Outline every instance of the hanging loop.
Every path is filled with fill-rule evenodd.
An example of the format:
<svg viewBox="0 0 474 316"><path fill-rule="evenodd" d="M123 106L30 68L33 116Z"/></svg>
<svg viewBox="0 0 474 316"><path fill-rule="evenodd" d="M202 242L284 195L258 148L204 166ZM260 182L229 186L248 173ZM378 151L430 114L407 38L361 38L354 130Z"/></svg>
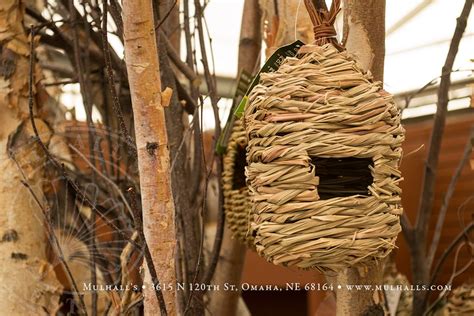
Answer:
<svg viewBox="0 0 474 316"><path fill-rule="evenodd" d="M334 27L335 20L337 16L341 9L340 6L340 0L333 0L329 13L325 10L317 10L314 5L312 0L305 0L305 5L311 19L313 26L313 30L314 34L315 44L321 46L328 43L331 43L340 50L342 50L342 46L337 42L337 33Z"/></svg>

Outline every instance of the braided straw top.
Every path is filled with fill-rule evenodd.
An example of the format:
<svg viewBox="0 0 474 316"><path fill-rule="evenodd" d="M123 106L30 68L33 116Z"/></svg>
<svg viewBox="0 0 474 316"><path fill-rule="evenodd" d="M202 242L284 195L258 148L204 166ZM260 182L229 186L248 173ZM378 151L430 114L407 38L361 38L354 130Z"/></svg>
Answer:
<svg viewBox="0 0 474 316"><path fill-rule="evenodd" d="M338 43L336 38L337 34L334 25L337 15L340 11L340 0L334 0L329 11L321 10L316 10L312 1L313 0L305 0L305 5L313 25L314 38L315 40L314 44L321 46L325 44L330 43L339 50L343 50L343 47Z"/></svg>

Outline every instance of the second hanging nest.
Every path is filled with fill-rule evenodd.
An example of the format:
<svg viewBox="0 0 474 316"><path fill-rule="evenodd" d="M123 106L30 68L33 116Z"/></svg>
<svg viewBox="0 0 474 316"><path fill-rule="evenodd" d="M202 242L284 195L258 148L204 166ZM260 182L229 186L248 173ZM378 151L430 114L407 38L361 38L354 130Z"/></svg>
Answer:
<svg viewBox="0 0 474 316"><path fill-rule="evenodd" d="M227 146L227 150L223 158L223 171L222 178L223 182L224 208L227 224L234 236L249 247L253 247L253 239L249 229L251 207L249 202L248 189L245 182L245 176L244 171L246 164L245 154L246 152L247 140L244 129L240 120L235 120L231 126L232 130L229 141Z"/></svg>
<svg viewBox="0 0 474 316"><path fill-rule="evenodd" d="M332 24L339 9L334 4L329 15L320 15L314 11L310 13L315 24L322 23L326 33L315 37L332 39L301 47L297 58L287 58L276 72L261 74L260 82L252 91L243 117L248 138L246 175L252 202L251 228L255 236L254 243L258 253L272 263L301 268L314 268L324 271L338 271L347 267L385 257L395 247L395 240L401 229L399 218L402 213L399 184L401 176L398 166L402 154L401 145L404 138L404 130L400 123L400 111L394 103L392 96L383 90L380 82L373 82L370 73L365 73L355 59L336 44L328 26Z"/></svg>

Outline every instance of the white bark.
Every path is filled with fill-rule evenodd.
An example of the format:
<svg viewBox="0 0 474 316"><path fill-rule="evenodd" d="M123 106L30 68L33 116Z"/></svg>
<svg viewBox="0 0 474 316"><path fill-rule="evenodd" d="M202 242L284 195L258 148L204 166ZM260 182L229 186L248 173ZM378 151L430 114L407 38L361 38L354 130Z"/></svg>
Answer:
<svg viewBox="0 0 474 316"><path fill-rule="evenodd" d="M267 47L265 56L269 57L278 47L289 44L297 40L300 40L308 44L314 41L313 26L304 5L304 1L286 0L280 0L276 1L270 0L259 0L260 7L262 11L262 23L264 26L264 36Z"/></svg>
<svg viewBox="0 0 474 316"><path fill-rule="evenodd" d="M0 249L0 298L0 311L6 315L40 315L53 314L58 307L59 297L62 291L62 287L56 278L53 268L47 260L47 240L43 214L29 190L21 184L21 180L27 181L36 196L44 203L42 190L43 182L43 167L45 160L43 153L39 147L31 144L31 133L21 133L19 141L30 139L30 144L24 144L15 149L15 159L18 165L3 151L0 156L0 210L0 232L1 236ZM5 150L6 146L5 139L1 139L0 143ZM20 168L24 173L26 180L21 173ZM46 140L49 135L42 135ZM27 129L24 125L23 131Z"/></svg>
<svg viewBox="0 0 474 316"><path fill-rule="evenodd" d="M20 169L24 172L26 180L41 203L44 202L42 188L44 156L40 148L31 141L32 132L28 124L20 125L21 121L28 117L28 90L29 44L23 28L23 8L19 0L0 1L0 45L2 49L0 56L1 65L0 78L0 141L0 292L0 312L5 315L39 315L54 314L58 307L59 298L62 288L57 280L51 265L47 261L46 247L47 243L42 211L35 202L31 193L20 181L24 179ZM44 141L48 141L50 137L49 130L43 122L38 119L38 125L43 134ZM14 156L19 166L9 157L7 145L9 136L15 152Z"/></svg>
<svg viewBox="0 0 474 316"><path fill-rule="evenodd" d="M134 123L138 154L138 159L143 218L143 230L160 283L173 289L163 291L168 316L177 314L176 303L176 292L175 257L176 251L175 212L171 186L169 146L165 121L164 107L168 106L163 97L161 90L160 72L153 16L152 0L128 0L123 2L124 41L126 62L134 116ZM160 315L160 306L155 295L152 285L150 273L146 270L145 277L144 302L146 315Z"/></svg>

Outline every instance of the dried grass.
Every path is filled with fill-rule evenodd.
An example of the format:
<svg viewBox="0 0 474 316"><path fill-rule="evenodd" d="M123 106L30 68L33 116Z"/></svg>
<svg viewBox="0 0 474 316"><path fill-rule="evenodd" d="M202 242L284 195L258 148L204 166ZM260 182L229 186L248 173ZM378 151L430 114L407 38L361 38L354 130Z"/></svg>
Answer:
<svg viewBox="0 0 474 316"><path fill-rule="evenodd" d="M365 73L351 56L345 52L340 52L330 44L322 46L309 45L301 47L298 58L287 58L276 72L261 74L260 83L252 90L244 115L244 123L248 140L246 173L252 205L251 231L255 236L254 243L258 253L272 263L306 269L315 268L324 271L338 271L349 266L386 257L395 246L395 240L401 229L398 217L402 214L399 183L402 179L398 166L402 153L401 144L404 139L404 130L400 123L400 111L393 102L392 96L383 90L379 82L372 82L371 73ZM368 167L374 182L367 188L367 194L321 199L318 190L320 180L316 174L319 166L312 163L314 157L323 158L371 158L373 163Z"/></svg>
<svg viewBox="0 0 474 316"><path fill-rule="evenodd" d="M224 198L224 210L228 227L230 228L234 236L250 247L253 247L253 239L249 228L251 207L249 199L248 188L245 186L240 187L236 186L236 180L238 177L245 178L244 172L237 167L239 156L239 151L244 151L247 145L247 141L244 129L241 120L235 120L227 146L227 150L223 158L224 165L222 174ZM243 178L242 182L246 181Z"/></svg>

